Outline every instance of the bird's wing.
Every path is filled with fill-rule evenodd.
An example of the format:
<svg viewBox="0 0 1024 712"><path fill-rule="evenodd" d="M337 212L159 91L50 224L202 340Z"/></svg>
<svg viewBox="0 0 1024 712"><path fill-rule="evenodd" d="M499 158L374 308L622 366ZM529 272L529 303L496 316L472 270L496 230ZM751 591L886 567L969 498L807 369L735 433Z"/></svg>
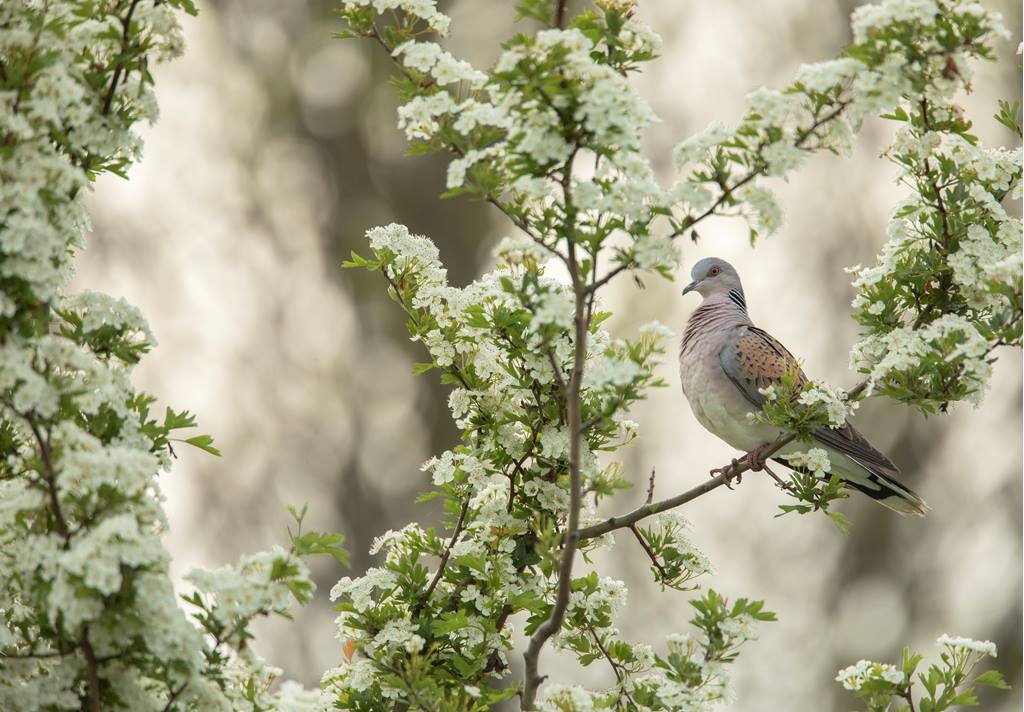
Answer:
<svg viewBox="0 0 1024 712"><path fill-rule="evenodd" d="M719 354L719 359L725 374L747 400L759 410L766 399L758 390L778 383L785 374L793 374L801 386L807 379L795 358L780 342L763 330L751 325L746 325L736 329ZM848 422L838 428L823 427L814 433L815 440L861 462L898 473L898 468L883 454L876 449Z"/></svg>
<svg viewBox="0 0 1024 712"><path fill-rule="evenodd" d="M779 383L782 377L788 374L795 376L799 384L806 382L806 378L795 359L784 346L765 331L751 325L745 325L736 328L718 355L725 374L747 400L759 410L766 399L758 390Z"/></svg>

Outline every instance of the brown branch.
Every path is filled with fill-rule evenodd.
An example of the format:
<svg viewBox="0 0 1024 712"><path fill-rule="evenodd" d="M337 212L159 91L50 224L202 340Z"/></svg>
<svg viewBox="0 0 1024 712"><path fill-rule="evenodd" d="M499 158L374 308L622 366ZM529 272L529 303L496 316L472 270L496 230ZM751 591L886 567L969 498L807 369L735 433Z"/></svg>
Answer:
<svg viewBox="0 0 1024 712"><path fill-rule="evenodd" d="M140 0L133 0L122 23L123 27L122 35L121 52L117 59L114 73L104 101L102 113L105 115L109 114L111 108L114 95L123 71L124 55L128 48L131 19Z"/></svg>
<svg viewBox="0 0 1024 712"><path fill-rule="evenodd" d="M582 501L581 468L582 447L581 392L587 347L587 334L589 327L586 312L586 277L581 278L574 239L574 214L571 192L572 164L578 149L578 145L567 158L563 171L563 187L567 225L563 232L568 244L567 262L574 293L574 353L572 373L568 383L568 391L562 390L565 398L569 431L570 449L568 466L570 483L570 499L566 531L562 539L563 547L559 568L555 603L548 617L534 632L523 655L525 667L523 687L521 693L522 709L533 710L538 687L544 679L538 672L539 654L548 640L559 631L567 611L571 592L572 569L579 539L579 518ZM549 349L549 356L553 366L557 365Z"/></svg>
<svg viewBox="0 0 1024 712"><path fill-rule="evenodd" d="M626 686L626 676L622 666L613 659L603 644L593 625L588 624L588 630L593 638L599 650L612 668L615 675L622 694L635 706L637 706ZM621 703L621 694L618 701Z"/></svg>
<svg viewBox="0 0 1024 712"><path fill-rule="evenodd" d="M70 548L71 534L62 510L57 490L56 477L49 440L42 433L31 414L27 413L23 416L28 424L38 445L45 472L43 474L48 486L50 504L59 534L64 538L64 550ZM99 712L101 708L98 668L98 662L88 634L88 628L84 627L79 645L86 660L88 707L89 712Z"/></svg>
<svg viewBox="0 0 1024 712"><path fill-rule="evenodd" d="M25 414L24 417L28 424L38 445L44 468L43 476L47 484L50 507L53 512L58 532L64 540L64 549L69 549L71 534L61 507L57 490L55 469L53 465L51 452L48 439L44 437L31 414Z"/></svg>
<svg viewBox="0 0 1024 712"><path fill-rule="evenodd" d="M88 683L88 708L89 712L100 712L101 708L100 695L100 686L98 672L98 662L93 648L88 636L88 629L86 626L83 630L80 646L86 661L86 671Z"/></svg>
<svg viewBox="0 0 1024 712"><path fill-rule="evenodd" d="M416 605L416 611L420 608L429 600L440 580L443 574L450 556L451 551L461 535L469 506L468 498L463 504L458 521L452 536L441 556L438 569L429 585Z"/></svg>
<svg viewBox="0 0 1024 712"><path fill-rule="evenodd" d="M180 685L176 690L171 690L170 686L168 686L169 695L168 700L162 712L170 712L174 703L186 688L188 683L186 682Z"/></svg>
<svg viewBox="0 0 1024 712"><path fill-rule="evenodd" d="M510 514L513 508L516 489L516 478L521 472L525 462L533 453L536 446L537 440L540 430L540 420L531 429L530 441L525 453L519 460L515 462L513 470L510 476L510 484L507 510Z"/></svg>
<svg viewBox="0 0 1024 712"><path fill-rule="evenodd" d="M660 561L659 561L655 552L650 547L646 541L637 529L635 525L630 525L628 528L630 529L660 575L662 583L668 580L668 575Z"/></svg>
<svg viewBox="0 0 1024 712"><path fill-rule="evenodd" d="M578 536L580 541L597 537L622 528L629 528L647 517L678 507L720 487L750 469L745 457L739 459L735 465L726 466L720 473L699 485L676 496L651 504L645 504L624 515L612 517L602 522L579 529ZM777 441L768 454L777 450L792 440L794 436L788 436Z"/></svg>
<svg viewBox="0 0 1024 712"><path fill-rule="evenodd" d="M568 2L568 0L557 0L555 11L552 23L552 26L558 29L563 29L565 25L565 19Z"/></svg>
<svg viewBox="0 0 1024 712"><path fill-rule="evenodd" d="M579 530L578 539L582 541L600 536L622 528L631 528L641 520L659 513L673 509L689 502L728 483L751 469L751 452L724 467L711 470L715 475L710 479L695 487L680 494L652 504L647 503L624 515L616 516ZM768 447L759 453L761 461L765 460L798 437L795 433L789 433L779 437ZM868 382L864 380L847 393L847 400L855 400L866 389Z"/></svg>
<svg viewBox="0 0 1024 712"><path fill-rule="evenodd" d="M651 504L654 495L656 470L653 466L651 472L649 479L648 488L646 498L646 504Z"/></svg>
<svg viewBox="0 0 1024 712"><path fill-rule="evenodd" d="M567 392L567 385L561 369L554 355L553 351L549 348L546 353L553 372L554 378L562 393Z"/></svg>

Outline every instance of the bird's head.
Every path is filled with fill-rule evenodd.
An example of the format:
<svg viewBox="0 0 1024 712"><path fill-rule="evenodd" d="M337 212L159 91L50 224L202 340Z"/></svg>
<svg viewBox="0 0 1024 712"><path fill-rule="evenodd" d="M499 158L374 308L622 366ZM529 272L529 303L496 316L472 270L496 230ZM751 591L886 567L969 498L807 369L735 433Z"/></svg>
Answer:
<svg viewBox="0 0 1024 712"><path fill-rule="evenodd" d="M743 291L739 276L736 271L728 262L716 257L708 257L697 262L691 272L692 281L682 291L683 296L694 290L706 298L716 295L728 296L730 291L735 290L742 297Z"/></svg>

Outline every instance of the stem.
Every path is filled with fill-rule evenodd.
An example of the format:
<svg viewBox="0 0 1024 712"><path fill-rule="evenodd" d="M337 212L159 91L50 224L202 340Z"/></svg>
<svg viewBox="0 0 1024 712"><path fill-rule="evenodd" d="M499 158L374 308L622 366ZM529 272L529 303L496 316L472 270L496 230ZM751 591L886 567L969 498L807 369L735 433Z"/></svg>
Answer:
<svg viewBox="0 0 1024 712"><path fill-rule="evenodd" d="M612 668L619 686L621 694L619 698L620 705L623 694L635 707L636 703L627 689L627 683L626 674L621 665L613 659L603 644L597 632L592 625L588 625L588 629L595 643L600 651Z"/></svg>
<svg viewBox="0 0 1024 712"><path fill-rule="evenodd" d="M128 48L131 19L140 0L133 0L122 23L123 28L122 35L122 39L121 54L116 61L116 67L111 82L104 100L103 111L104 115L109 114L111 108L114 95L122 74L123 70L124 55Z"/></svg>
<svg viewBox="0 0 1024 712"><path fill-rule="evenodd" d="M458 521L453 534L448 544L440 557L440 561L437 572L426 589L417 605L417 609L421 607L429 600L440 580L443 574L450 556L451 551L461 535L463 527L469 506L468 498L463 504Z"/></svg>
<svg viewBox="0 0 1024 712"><path fill-rule="evenodd" d="M28 423L39 448L44 468L43 476L47 483L48 494L51 508L53 512L58 532L64 540L64 549L69 549L71 534L62 511L57 490L55 469L53 465L51 451L49 445L48 438L44 438L39 428L30 414L25 414L25 419Z"/></svg>
<svg viewBox="0 0 1024 712"><path fill-rule="evenodd" d="M668 575L655 553L641 535L635 525L630 525L629 528L630 529L660 575L661 579L660 584L668 580Z"/></svg>
<svg viewBox="0 0 1024 712"><path fill-rule="evenodd" d="M524 464L532 455L536 446L537 440L541 427L541 421L538 421L533 427L531 432L530 441L525 453L519 460L515 462L513 470L510 476L510 484L507 511L511 514L514 504L517 478L522 469Z"/></svg>

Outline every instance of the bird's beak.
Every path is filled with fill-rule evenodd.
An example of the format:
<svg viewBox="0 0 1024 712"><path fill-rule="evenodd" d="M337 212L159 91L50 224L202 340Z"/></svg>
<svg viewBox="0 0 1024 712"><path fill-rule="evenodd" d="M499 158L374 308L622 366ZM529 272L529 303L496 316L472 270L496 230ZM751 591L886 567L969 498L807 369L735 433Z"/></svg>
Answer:
<svg viewBox="0 0 1024 712"><path fill-rule="evenodd" d="M685 295L690 292L695 290L700 280L694 280L685 287L682 292L682 295Z"/></svg>

